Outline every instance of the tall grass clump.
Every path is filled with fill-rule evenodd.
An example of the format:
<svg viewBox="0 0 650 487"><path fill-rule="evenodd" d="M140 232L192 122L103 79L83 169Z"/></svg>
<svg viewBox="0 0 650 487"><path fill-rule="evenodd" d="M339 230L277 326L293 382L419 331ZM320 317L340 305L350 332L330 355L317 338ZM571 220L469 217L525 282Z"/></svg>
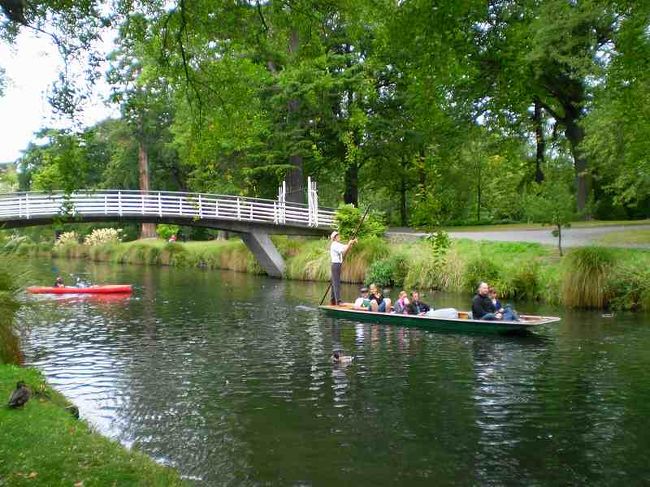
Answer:
<svg viewBox="0 0 650 487"><path fill-rule="evenodd" d="M616 261L612 250L599 247L584 247L573 250L565 257L564 266L564 273L561 288L561 298L564 305L573 308L604 308L607 301L607 284L610 272Z"/></svg>
<svg viewBox="0 0 650 487"><path fill-rule="evenodd" d="M369 237L359 241L346 253L344 264L342 267L341 280L344 282L356 283L364 281L366 274L372 263L388 256L390 251L385 241L378 237ZM328 276L325 280L329 280L329 262L328 263ZM327 252L327 257L329 261L329 253Z"/></svg>
<svg viewBox="0 0 650 487"><path fill-rule="evenodd" d="M300 253L287 259L286 264L286 276L291 279L303 280L326 281L330 279L330 267L329 242L321 239L305 243ZM347 265L347 257L343 269Z"/></svg>

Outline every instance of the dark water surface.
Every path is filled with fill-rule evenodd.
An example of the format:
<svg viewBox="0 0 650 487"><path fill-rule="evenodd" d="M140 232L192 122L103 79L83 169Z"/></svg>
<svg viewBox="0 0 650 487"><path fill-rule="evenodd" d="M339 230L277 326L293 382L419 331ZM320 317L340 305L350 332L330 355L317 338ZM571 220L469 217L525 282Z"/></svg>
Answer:
<svg viewBox="0 0 650 487"><path fill-rule="evenodd" d="M568 312L518 303L519 311L564 315L561 323L527 336L488 336L446 333L331 319L306 307L320 300L325 285L267 279L238 273L57 262L34 262L34 275L39 284L50 284L56 272L79 275L94 283L133 283L136 289L131 299L27 297L19 318L26 361L42 370L52 384L80 407L81 415L103 433L179 469L184 476L202 485L452 485L650 484L650 316L620 313L610 319L595 312ZM348 367L332 365L328 358L335 348L358 358ZM426 296L438 306L466 307L459 296Z"/></svg>

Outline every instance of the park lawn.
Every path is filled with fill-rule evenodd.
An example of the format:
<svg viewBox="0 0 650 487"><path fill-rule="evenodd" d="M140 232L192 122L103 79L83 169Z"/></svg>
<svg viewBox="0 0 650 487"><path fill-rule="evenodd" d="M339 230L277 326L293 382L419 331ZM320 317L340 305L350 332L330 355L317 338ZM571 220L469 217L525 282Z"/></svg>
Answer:
<svg viewBox="0 0 650 487"><path fill-rule="evenodd" d="M450 232L479 232L502 231L537 230L549 228L540 224L528 223L513 223L511 224L494 224L482 225L460 226L454 226L444 227L444 230ZM571 228L590 228L614 226L629 226L650 225L650 220L626 220L606 221L598 220L576 221L571 223Z"/></svg>
<svg viewBox="0 0 650 487"><path fill-rule="evenodd" d="M603 236L598 239L598 243L609 246L626 245L650 245L650 230L643 229L639 230L634 230L614 231Z"/></svg>
<svg viewBox="0 0 650 487"><path fill-rule="evenodd" d="M67 400L45 385L48 398L33 396L23 409L10 409L3 405L0 410L0 485L23 486L50 486L57 485L110 486L114 485L165 486L183 485L178 473L172 469L158 464L144 454L136 451L131 451L93 431L85 421L76 419L64 408ZM44 380L37 370L13 365L0 365L0 397L4 403L9 397L18 380L24 380L33 391L38 391Z"/></svg>

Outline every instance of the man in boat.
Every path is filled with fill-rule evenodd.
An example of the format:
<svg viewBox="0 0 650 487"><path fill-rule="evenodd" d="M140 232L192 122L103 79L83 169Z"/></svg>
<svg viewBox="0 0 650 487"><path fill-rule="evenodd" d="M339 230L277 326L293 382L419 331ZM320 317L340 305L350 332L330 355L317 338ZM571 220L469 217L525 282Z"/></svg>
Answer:
<svg viewBox="0 0 650 487"><path fill-rule="evenodd" d="M340 236L338 231L332 231L330 238L332 242L330 247L331 267L331 305L338 305L342 303L340 292L340 282L341 268L344 255L350 247L357 242L356 238L351 240L346 244L340 243Z"/></svg>
<svg viewBox="0 0 650 487"><path fill-rule="evenodd" d="M412 291L411 296L412 298L408 310L409 314L418 315L424 315L430 310L430 306L420 300L420 296L418 291Z"/></svg>
<svg viewBox="0 0 650 487"><path fill-rule="evenodd" d="M369 288L370 302L370 310L374 312L383 312L390 313L392 304L391 299L384 297L375 284L371 284Z"/></svg>
<svg viewBox="0 0 650 487"><path fill-rule="evenodd" d="M472 301L472 313L474 319L485 320L493 320L518 321L519 318L517 314L509 307L497 309L492 300L490 294L490 289L487 283L481 282Z"/></svg>
<svg viewBox="0 0 650 487"><path fill-rule="evenodd" d="M58 276L57 276L55 280L54 287L56 288L60 288L65 287L62 277Z"/></svg>
<svg viewBox="0 0 650 487"><path fill-rule="evenodd" d="M355 301L354 305L354 309L368 311L370 308L370 299L368 295L368 288L363 286L360 290L360 295Z"/></svg>

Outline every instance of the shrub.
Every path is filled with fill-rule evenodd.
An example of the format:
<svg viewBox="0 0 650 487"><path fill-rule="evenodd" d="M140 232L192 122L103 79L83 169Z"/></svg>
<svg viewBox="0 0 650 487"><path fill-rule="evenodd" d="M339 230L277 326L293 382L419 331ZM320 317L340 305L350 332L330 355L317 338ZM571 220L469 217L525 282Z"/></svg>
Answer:
<svg viewBox="0 0 650 487"><path fill-rule="evenodd" d="M650 269L633 264L628 264L616 268L612 273L607 283L607 289L606 293L609 298L609 304L612 309L650 309Z"/></svg>
<svg viewBox="0 0 650 487"><path fill-rule="evenodd" d="M74 231L69 232L65 232L60 235L55 242L55 247L59 247L67 245L75 245L79 243L79 235Z"/></svg>
<svg viewBox="0 0 650 487"><path fill-rule="evenodd" d="M358 227L357 237L361 239L369 237L378 237L384 234L386 227L383 223L380 216L370 211L359 228L359 224L363 216L360 209L351 204L346 205L340 205L335 214L334 218L337 228L341 235L342 239L347 239L352 237Z"/></svg>
<svg viewBox="0 0 650 487"><path fill-rule="evenodd" d="M463 290L469 292L474 292L482 281L491 284L499 286L500 276L499 266L491 260L481 255L471 259L464 265ZM503 283L501 283L501 292L504 292Z"/></svg>
<svg viewBox="0 0 650 487"><path fill-rule="evenodd" d="M613 252L609 249L598 247L584 247L572 251L566 256L564 264L564 273L561 290L562 301L567 307L582 308L604 308L607 298L607 279L615 261Z"/></svg>
<svg viewBox="0 0 650 487"><path fill-rule="evenodd" d="M394 260L390 258L383 258L385 259L378 260L372 263L368 269L365 279L366 283L374 283L380 287L393 286L396 284L394 276L395 275Z"/></svg>
<svg viewBox="0 0 650 487"><path fill-rule="evenodd" d="M84 245L92 247L93 246L102 245L110 243L117 243L121 242L121 236L122 230L113 228L101 228L99 229L94 229L91 234L85 237L84 241Z"/></svg>
<svg viewBox="0 0 650 487"><path fill-rule="evenodd" d="M161 239L167 240L173 235L178 235L180 228L178 225L160 224L156 226L156 232Z"/></svg>

